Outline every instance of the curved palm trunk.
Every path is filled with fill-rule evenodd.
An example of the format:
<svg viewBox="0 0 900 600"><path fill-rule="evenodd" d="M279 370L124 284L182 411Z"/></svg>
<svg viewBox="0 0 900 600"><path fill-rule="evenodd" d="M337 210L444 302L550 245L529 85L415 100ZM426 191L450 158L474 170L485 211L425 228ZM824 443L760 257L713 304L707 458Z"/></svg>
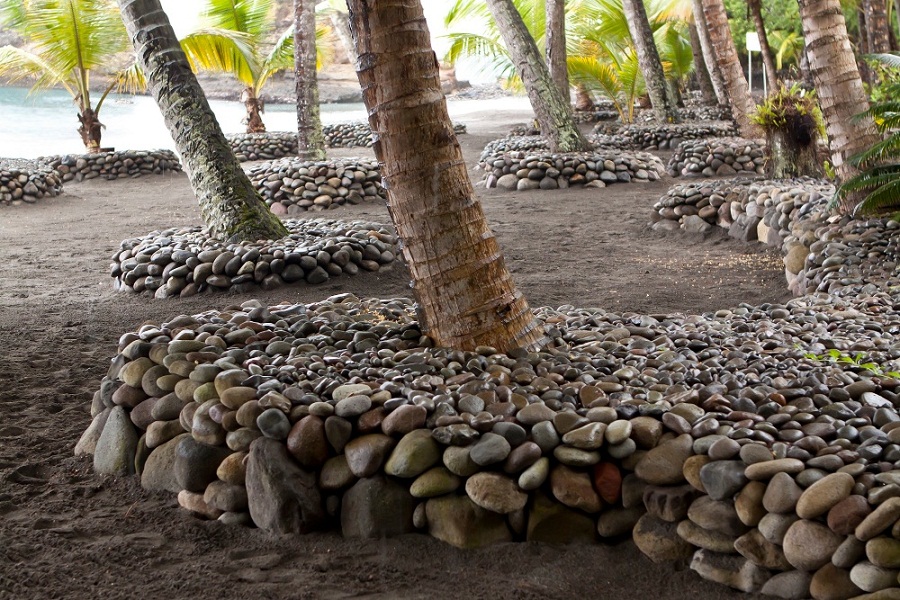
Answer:
<svg viewBox="0 0 900 600"><path fill-rule="evenodd" d="M799 0L800 13L811 72L816 85L819 101L825 121L833 165L840 179L845 180L858 172L848 161L851 156L867 148L879 140L871 117L857 117L869 108L846 29L846 25L839 0ZM851 212L860 198L848 197L842 201L841 210L846 213Z"/></svg>
<svg viewBox="0 0 900 600"><path fill-rule="evenodd" d="M295 25L294 40L296 106L298 127L298 155L302 158L310 160L320 160L325 158L325 143L320 116L316 66L315 15L315 0L294 0Z"/></svg>
<svg viewBox="0 0 900 600"><path fill-rule="evenodd" d="M213 236L223 240L279 239L289 233L276 216L271 213L241 168L219 126L202 90L190 68L173 30L158 0L118 0L125 24L135 49L138 61L146 76L149 89L157 102L183 161L193 190L198 199L203 218Z"/></svg>
<svg viewBox="0 0 900 600"><path fill-rule="evenodd" d="M665 75L658 51L655 45L652 30L643 0L622 0L623 9L645 83L652 107L658 121L662 123L671 123L677 120L675 97L671 97L667 87Z"/></svg>
<svg viewBox="0 0 900 600"><path fill-rule="evenodd" d="M571 102L570 87L568 75L567 62L565 28L565 0L546 0L545 12L546 20L546 51L547 63L552 77L566 102Z"/></svg>
<svg viewBox="0 0 900 600"><path fill-rule="evenodd" d="M716 57L714 48L709 33L705 16L703 11L702 0L692 0L692 5L695 24L701 46L704 62L708 73L719 105L731 107L730 100L726 91L724 80Z"/></svg>
<svg viewBox="0 0 900 600"><path fill-rule="evenodd" d="M403 246L403 253L413 278L412 286L419 305L421 327L440 346L472 350L482 344L504 351L517 347L535 347L542 341L543 333L524 297L516 289L472 187L440 86L437 60L430 46L430 36L419 0L348 0L352 31L358 55L357 70L371 126L376 135L375 152L381 163L390 212Z"/></svg>
<svg viewBox="0 0 900 600"><path fill-rule="evenodd" d="M573 121L570 103L563 98L557 85L553 80L536 44L511 0L486 0L490 10L526 89L527 94L543 134L548 140L552 152L574 152L588 150L592 148Z"/></svg>
<svg viewBox="0 0 900 600"><path fill-rule="evenodd" d="M703 11L709 34L725 84L725 90L729 98L733 116L743 137L750 138L760 138L764 134L759 127L750 121L749 116L755 109L756 105L748 91L748 84L741 67L722 0L702 0Z"/></svg>
<svg viewBox="0 0 900 600"><path fill-rule="evenodd" d="M245 106L246 114L244 121L246 125L246 133L263 133L267 131L261 117L261 113L264 112L264 103L257 95L252 87L246 87L242 93L240 99Z"/></svg>
<svg viewBox="0 0 900 600"><path fill-rule="evenodd" d="M688 23L694 64L694 70L701 96L701 103L708 105L713 105L719 103L704 59L702 47L696 24L693 21Z"/></svg>
<svg viewBox="0 0 900 600"><path fill-rule="evenodd" d="M99 120L99 116L91 107L87 106L82 109L78 114L78 119L80 123L78 130L86 149L90 153L94 153L99 152L100 148L103 124Z"/></svg>
<svg viewBox="0 0 900 600"><path fill-rule="evenodd" d="M756 31L759 40L763 62L766 68L766 77L768 86L772 93L778 89L779 82L776 64L773 52L769 43L764 21L761 10L761 0L747 0L749 10L752 16Z"/></svg>

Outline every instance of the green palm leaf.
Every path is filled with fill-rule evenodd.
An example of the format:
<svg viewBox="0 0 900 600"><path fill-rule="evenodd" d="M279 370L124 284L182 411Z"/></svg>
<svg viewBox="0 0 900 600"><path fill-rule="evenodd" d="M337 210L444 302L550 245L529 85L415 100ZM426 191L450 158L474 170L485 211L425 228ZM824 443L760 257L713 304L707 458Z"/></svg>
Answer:
<svg viewBox="0 0 900 600"><path fill-rule="evenodd" d="M258 43L271 31L271 22L270 17L275 3L271 0L207 0L204 12L201 18L205 28L220 29L227 29L247 34Z"/></svg>
<svg viewBox="0 0 900 600"><path fill-rule="evenodd" d="M293 69L294 65L294 27L292 24L279 38L263 62L259 77L256 82L257 94L272 75L282 70ZM318 27L317 29L317 39L318 37Z"/></svg>
<svg viewBox="0 0 900 600"><path fill-rule="evenodd" d="M206 70L231 73L240 81L246 85L251 86L259 76L260 68L251 37L246 33L219 28L211 28L192 32L179 41L193 70Z"/></svg>
<svg viewBox="0 0 900 600"><path fill-rule="evenodd" d="M73 96L77 95L77 91L71 86L71 82L67 80L69 74L58 71L40 56L12 46L2 46L0 50L0 77L4 77L11 83L16 83L22 80L32 78L36 80L32 87L32 91L49 88L57 84L61 85Z"/></svg>

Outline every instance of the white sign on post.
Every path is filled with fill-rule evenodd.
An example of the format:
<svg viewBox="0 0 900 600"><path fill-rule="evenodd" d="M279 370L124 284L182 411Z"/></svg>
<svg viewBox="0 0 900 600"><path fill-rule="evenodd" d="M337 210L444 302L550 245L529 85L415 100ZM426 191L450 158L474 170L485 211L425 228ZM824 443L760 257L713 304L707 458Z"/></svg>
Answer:
<svg viewBox="0 0 900 600"><path fill-rule="evenodd" d="M748 52L748 80L749 90L752 91L752 52L761 52L761 47L759 37L755 31L748 31L746 34L746 48ZM767 95L767 83L765 77L766 71L765 64L763 64L763 81L764 95Z"/></svg>

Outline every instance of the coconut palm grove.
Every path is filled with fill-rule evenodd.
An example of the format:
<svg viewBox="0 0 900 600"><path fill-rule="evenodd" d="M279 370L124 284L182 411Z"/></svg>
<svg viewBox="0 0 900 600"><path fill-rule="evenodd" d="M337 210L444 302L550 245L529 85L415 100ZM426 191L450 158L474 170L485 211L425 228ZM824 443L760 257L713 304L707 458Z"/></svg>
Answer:
<svg viewBox="0 0 900 600"><path fill-rule="evenodd" d="M900 1L883 0L2 0L0 18L0 599L37 598L747 598L888 600L900 597Z"/></svg>

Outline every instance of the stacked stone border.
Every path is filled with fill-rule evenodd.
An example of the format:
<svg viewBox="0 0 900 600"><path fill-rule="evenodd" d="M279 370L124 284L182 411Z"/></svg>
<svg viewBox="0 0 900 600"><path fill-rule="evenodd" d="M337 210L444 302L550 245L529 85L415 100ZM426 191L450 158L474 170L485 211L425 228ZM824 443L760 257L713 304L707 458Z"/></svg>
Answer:
<svg viewBox="0 0 900 600"><path fill-rule="evenodd" d="M310 211L320 211L337 208L346 204L358 204L363 202L386 201L386 193L381 184L380 168L377 161L353 158L324 161L304 161L297 158L285 158L280 160L264 163L253 167L247 171L249 178L274 213L280 215L292 215Z"/></svg>
<svg viewBox="0 0 900 600"><path fill-rule="evenodd" d="M182 166L176 154L170 150L122 150L79 155L74 154L42 157L36 160L46 163L59 174L63 182L79 182L97 178L109 180L175 173L182 171Z"/></svg>
<svg viewBox="0 0 900 600"><path fill-rule="evenodd" d="M710 138L725 138L737 135L737 127L731 122L717 122L666 124L652 123L641 123L622 125L618 123L600 122L592 129L592 134L598 136L602 139L616 139L618 143L642 150L676 150L684 141Z"/></svg>
<svg viewBox="0 0 900 600"><path fill-rule="evenodd" d="M276 132L230 134L226 136L236 157L241 161L273 160L280 158L297 156L298 150L296 132ZM326 147L333 148L371 147L374 142L370 126L363 121L323 125ZM467 133L466 124L454 123L454 132L458 135Z"/></svg>
<svg viewBox="0 0 900 600"><path fill-rule="evenodd" d="M478 167L485 172L483 180L486 187L510 190L529 190L536 189L549 190L580 186L601 188L611 184L620 183L655 181L665 172L663 162L652 154L641 152L626 152L610 149L598 149L590 153L562 153L510 151L482 154Z"/></svg>
<svg viewBox="0 0 900 600"><path fill-rule="evenodd" d="M764 174L766 161L765 144L764 140L749 140L737 137L716 137L705 139L696 139L679 145L668 162L666 170L670 176L703 177L744 175L753 174Z"/></svg>
<svg viewBox="0 0 900 600"><path fill-rule="evenodd" d="M44 198L58 196L62 191L62 179L59 174L47 165L39 161L12 159L0 159L0 206L19 205L25 203L34 203Z"/></svg>
<svg viewBox="0 0 900 600"><path fill-rule="evenodd" d="M209 236L200 226L152 232L146 236L124 240L119 251L113 255L110 271L116 290L151 294L158 299L177 296L186 297L208 291L270 289L289 284L305 283L315 285L341 275L354 275L361 271L377 271L387 267L395 260L397 240L391 230L381 224L358 221L347 222L323 219L285 220L290 236L279 240L258 242L223 243Z"/></svg>

